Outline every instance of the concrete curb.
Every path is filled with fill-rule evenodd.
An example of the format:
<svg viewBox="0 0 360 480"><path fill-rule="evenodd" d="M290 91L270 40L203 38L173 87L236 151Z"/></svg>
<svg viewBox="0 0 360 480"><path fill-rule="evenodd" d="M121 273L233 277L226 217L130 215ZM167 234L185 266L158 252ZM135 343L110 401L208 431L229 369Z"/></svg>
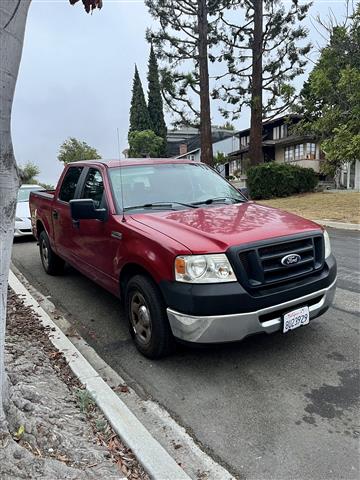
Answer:
<svg viewBox="0 0 360 480"><path fill-rule="evenodd" d="M11 270L9 276L9 284L15 293L20 295L26 306L32 307L40 319L43 325L50 328L49 337L54 346L63 353L73 372L86 387L112 426L115 431L128 447L132 449L138 460L154 480L191 480L188 476L162 446L156 441L144 426L100 376L52 320Z"/></svg>
<svg viewBox="0 0 360 480"><path fill-rule="evenodd" d="M322 220L314 220L315 222L327 227L338 229L351 230L360 231L360 226L359 224L349 223L337 222L325 220L321 219Z"/></svg>

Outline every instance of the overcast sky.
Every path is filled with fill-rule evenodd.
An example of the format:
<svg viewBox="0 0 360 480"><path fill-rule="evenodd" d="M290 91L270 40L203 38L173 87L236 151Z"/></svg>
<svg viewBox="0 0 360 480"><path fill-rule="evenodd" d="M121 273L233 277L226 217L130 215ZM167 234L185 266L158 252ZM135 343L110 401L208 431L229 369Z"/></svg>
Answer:
<svg viewBox="0 0 360 480"><path fill-rule="evenodd" d="M40 179L45 182L55 184L64 166L56 159L60 144L71 135L97 148L103 158L117 158L117 146L116 129L119 127L121 150L126 147L131 89L135 61L138 66L145 91L148 54L148 46L143 35L147 27L155 26L141 0L104 0L103 9L87 16L80 3L70 7L68 0L33 0L29 11L22 59L14 102L12 122L13 142L18 165L31 161L38 165L41 171ZM331 7L336 16L341 17L344 11L344 0L315 0L311 12L311 18L319 13L325 17ZM322 39L309 18L308 25L312 42L321 44ZM236 128L247 128L249 115L244 115L236 124ZM223 122L220 115L213 111L214 124ZM302 87L300 78L297 86Z"/></svg>

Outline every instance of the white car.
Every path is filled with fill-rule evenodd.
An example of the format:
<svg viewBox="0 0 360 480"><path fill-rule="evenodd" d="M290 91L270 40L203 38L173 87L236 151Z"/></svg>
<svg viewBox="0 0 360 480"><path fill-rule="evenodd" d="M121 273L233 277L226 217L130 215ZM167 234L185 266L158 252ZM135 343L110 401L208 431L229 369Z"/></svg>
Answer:
<svg viewBox="0 0 360 480"><path fill-rule="evenodd" d="M18 192L15 225L15 232L14 236L17 237L32 235L31 217L30 214L29 203L30 191L36 191L43 190L43 187L36 185L22 185Z"/></svg>

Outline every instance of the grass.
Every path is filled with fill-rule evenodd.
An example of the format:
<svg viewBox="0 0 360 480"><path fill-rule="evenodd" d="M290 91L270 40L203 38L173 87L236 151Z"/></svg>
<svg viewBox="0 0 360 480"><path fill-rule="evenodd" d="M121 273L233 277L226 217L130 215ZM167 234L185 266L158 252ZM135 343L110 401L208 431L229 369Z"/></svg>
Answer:
<svg viewBox="0 0 360 480"><path fill-rule="evenodd" d="M309 193L283 198L279 198L268 200L260 200L257 203L282 209L312 220L317 220L324 219L338 222L353 223L360 224L360 193L352 192L320 192L316 193Z"/></svg>
<svg viewBox="0 0 360 480"><path fill-rule="evenodd" d="M94 402L89 392L85 389L76 388L75 391L76 398L79 406L82 413L89 413L90 411L94 406Z"/></svg>

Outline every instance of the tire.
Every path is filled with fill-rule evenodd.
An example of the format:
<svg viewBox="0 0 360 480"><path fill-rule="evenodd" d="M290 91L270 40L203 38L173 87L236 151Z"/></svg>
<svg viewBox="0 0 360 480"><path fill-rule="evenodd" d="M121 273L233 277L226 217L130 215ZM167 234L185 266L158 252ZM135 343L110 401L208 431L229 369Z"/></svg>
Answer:
<svg viewBox="0 0 360 480"><path fill-rule="evenodd" d="M41 231L39 238L39 244L40 256L43 267L46 273L50 275L59 275L63 273L65 262L60 257L55 254L51 248L50 244L49 239L45 231Z"/></svg>
<svg viewBox="0 0 360 480"><path fill-rule="evenodd" d="M138 350L145 356L152 359L160 358L170 354L175 349L175 341L171 331L163 300L156 284L149 278L144 275L135 275L128 281L125 291L125 306L131 334L134 342Z"/></svg>

